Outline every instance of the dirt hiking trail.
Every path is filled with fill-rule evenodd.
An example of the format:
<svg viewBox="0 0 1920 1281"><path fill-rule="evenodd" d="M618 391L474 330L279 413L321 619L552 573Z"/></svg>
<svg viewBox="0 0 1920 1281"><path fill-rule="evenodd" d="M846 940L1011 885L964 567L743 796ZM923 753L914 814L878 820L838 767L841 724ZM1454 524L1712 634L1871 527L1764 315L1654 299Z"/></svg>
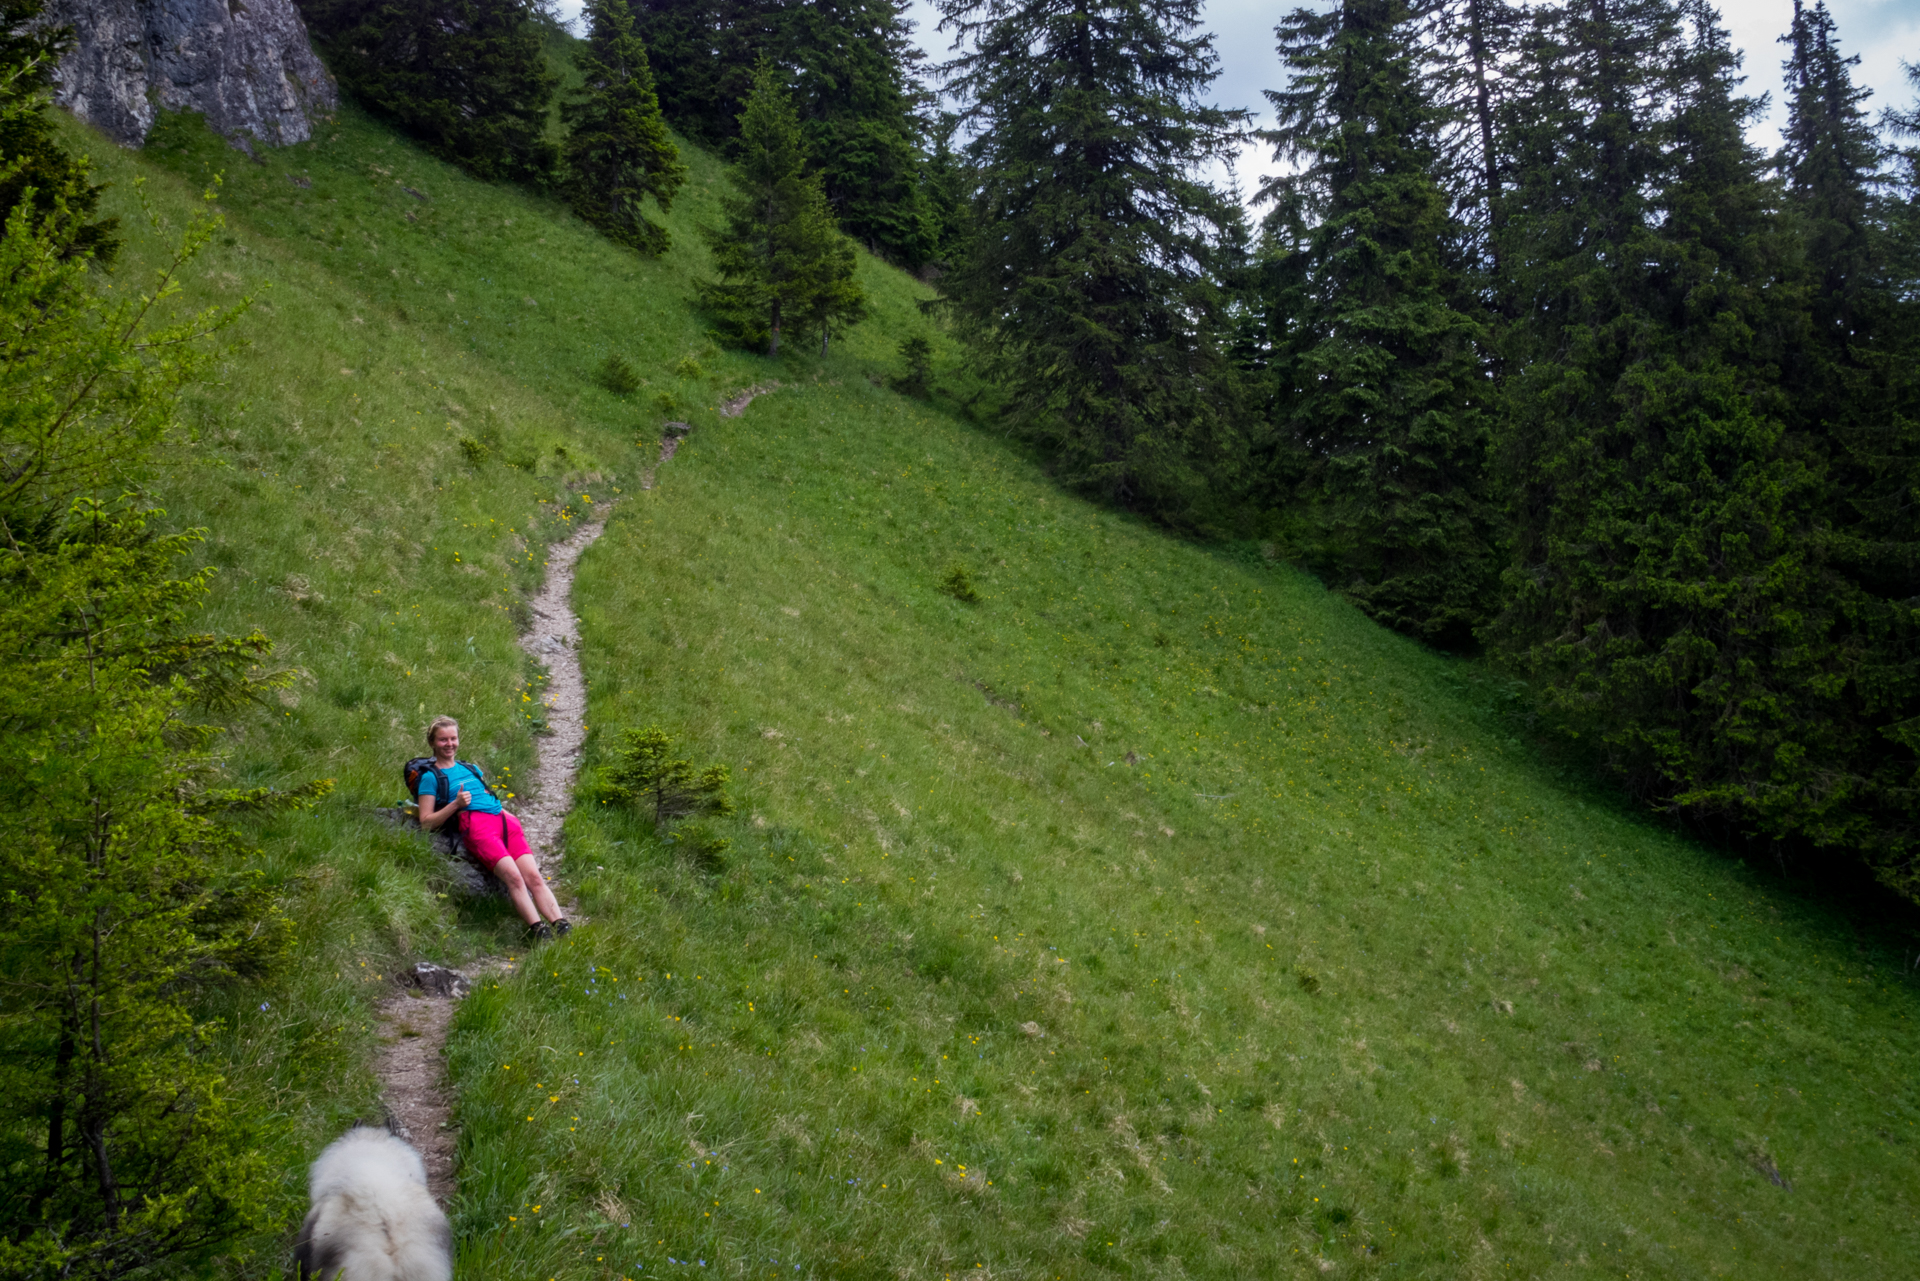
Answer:
<svg viewBox="0 0 1920 1281"><path fill-rule="evenodd" d="M548 668L547 688L542 700L548 732L537 740L537 759L531 795L515 808L530 846L545 872L557 867L564 854L558 845L564 819L572 804L574 783L585 738L586 685L578 658L579 624L571 606L571 594L578 558L602 533L605 519L604 513L578 529L568 540L549 547L546 582L531 603L535 626L521 638L522 648Z"/></svg>
<svg viewBox="0 0 1920 1281"><path fill-rule="evenodd" d="M391 1128L422 1153L431 1192L444 1207L456 1190L457 1133L452 1122L452 1097L446 1082L444 1049L456 1003L482 975L513 972L513 960L486 956L471 962L461 974L423 961L396 977L401 989L376 1004L380 1049L374 1062ZM586 682L578 659L579 623L570 601L578 559L605 529L606 505L600 504L591 520L548 549L545 582L530 604L534 622L519 644L548 670L543 698L546 732L536 739L536 763L529 789L512 807L549 882L565 857L560 841L585 741ZM671 460L690 427L675 422L662 439L658 463L644 473L640 487L651 490L657 469ZM772 388L755 388L721 406L722 415L737 418L754 396ZM575 925L585 924L556 882L552 887Z"/></svg>

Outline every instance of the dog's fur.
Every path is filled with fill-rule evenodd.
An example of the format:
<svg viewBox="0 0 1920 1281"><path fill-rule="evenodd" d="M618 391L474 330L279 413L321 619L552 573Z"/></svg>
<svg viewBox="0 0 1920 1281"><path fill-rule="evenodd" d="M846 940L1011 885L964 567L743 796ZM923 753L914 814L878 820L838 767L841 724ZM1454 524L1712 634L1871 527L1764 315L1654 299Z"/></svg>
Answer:
<svg viewBox="0 0 1920 1281"><path fill-rule="evenodd" d="M310 1168L311 1207L294 1249L298 1275L304 1281L331 1281L344 1272L344 1281L449 1281L451 1273L451 1235L448 1221L428 1190L424 1166L419 1154L405 1141L383 1129L359 1125L329 1146Z"/></svg>

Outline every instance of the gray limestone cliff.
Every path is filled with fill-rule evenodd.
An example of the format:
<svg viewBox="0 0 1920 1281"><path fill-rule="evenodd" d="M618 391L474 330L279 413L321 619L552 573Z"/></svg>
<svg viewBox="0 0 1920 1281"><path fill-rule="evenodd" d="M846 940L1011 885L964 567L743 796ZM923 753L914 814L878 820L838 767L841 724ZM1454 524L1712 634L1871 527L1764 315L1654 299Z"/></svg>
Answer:
<svg viewBox="0 0 1920 1281"><path fill-rule="evenodd" d="M78 42L55 72L54 101L127 147L143 143L160 109L202 112L211 128L246 150L255 142L279 146L307 140L315 119L337 105L335 83L314 52L293 0L50 0L44 13L48 22L73 28Z"/></svg>

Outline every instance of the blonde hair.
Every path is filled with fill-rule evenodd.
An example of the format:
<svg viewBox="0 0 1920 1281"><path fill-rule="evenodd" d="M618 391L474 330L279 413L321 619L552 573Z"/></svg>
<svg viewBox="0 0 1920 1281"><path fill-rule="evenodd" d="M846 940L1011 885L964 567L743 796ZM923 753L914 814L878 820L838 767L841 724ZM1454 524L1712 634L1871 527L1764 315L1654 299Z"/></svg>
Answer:
<svg viewBox="0 0 1920 1281"><path fill-rule="evenodd" d="M458 722L450 716L442 715L434 718L427 728L425 738L430 750L436 750L435 738L440 729L450 727L458 729Z"/></svg>

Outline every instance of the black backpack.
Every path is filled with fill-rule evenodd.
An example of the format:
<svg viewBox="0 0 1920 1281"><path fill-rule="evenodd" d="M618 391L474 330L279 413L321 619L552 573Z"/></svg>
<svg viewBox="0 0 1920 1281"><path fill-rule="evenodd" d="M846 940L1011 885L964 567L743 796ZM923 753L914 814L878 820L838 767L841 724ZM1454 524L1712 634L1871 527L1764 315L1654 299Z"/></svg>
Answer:
<svg viewBox="0 0 1920 1281"><path fill-rule="evenodd" d="M403 776L407 789L407 799L412 800L418 798L420 778L429 771L435 776L435 805L443 807L451 803L453 798L450 781L445 772L438 767L435 758L411 758L403 768ZM485 780L481 768L472 762L458 759L457 763L472 771L484 791L491 797L499 799Z"/></svg>

